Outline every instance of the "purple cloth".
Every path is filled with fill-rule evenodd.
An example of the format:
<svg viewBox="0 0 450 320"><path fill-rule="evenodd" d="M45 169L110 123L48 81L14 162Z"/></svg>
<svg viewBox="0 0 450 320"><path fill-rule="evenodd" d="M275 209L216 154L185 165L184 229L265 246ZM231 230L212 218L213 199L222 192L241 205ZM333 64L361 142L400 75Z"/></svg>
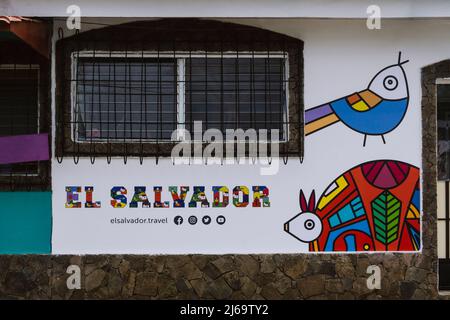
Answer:
<svg viewBox="0 0 450 320"><path fill-rule="evenodd" d="M36 134L26 135L8 136L0 137L0 164L7 164L27 162L49 160L49 151L48 134Z"/></svg>
<svg viewBox="0 0 450 320"><path fill-rule="evenodd" d="M332 113L334 112L329 104L324 104L326 105L319 106L305 111L305 122L308 123L323 117Z"/></svg>

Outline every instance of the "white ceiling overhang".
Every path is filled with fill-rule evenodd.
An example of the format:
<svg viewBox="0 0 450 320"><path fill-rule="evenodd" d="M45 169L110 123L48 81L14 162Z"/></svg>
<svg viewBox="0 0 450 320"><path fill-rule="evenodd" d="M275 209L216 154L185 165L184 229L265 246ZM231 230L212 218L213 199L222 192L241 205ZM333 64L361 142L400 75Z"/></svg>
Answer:
<svg viewBox="0 0 450 320"><path fill-rule="evenodd" d="M221 18L253 18L257 17L268 18L327 18L356 19L367 18L367 7L373 4L380 6L382 18L443 18L450 17L450 0L379 0L375 1L359 0L227 0L76 0L0 0L0 15L46 17L58 17L67 16L67 9L70 5L77 4L81 9L82 16L89 17L198 17Z"/></svg>

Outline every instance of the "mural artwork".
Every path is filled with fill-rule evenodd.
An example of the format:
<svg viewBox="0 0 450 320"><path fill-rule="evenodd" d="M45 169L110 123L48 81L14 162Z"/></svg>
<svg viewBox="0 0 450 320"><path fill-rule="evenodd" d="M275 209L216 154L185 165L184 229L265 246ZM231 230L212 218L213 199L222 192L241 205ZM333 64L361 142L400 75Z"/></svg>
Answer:
<svg viewBox="0 0 450 320"><path fill-rule="evenodd" d="M382 251L420 251L420 173L418 168L403 162L392 160L378 160L361 164L347 171L333 181L321 196L316 205L314 190L311 195L308 204L302 190L300 194L300 205L302 212L285 223L284 230L299 241L309 243L309 252Z"/></svg>
<svg viewBox="0 0 450 320"><path fill-rule="evenodd" d="M398 127L404 118L410 102L408 83L400 53L397 63L384 68L374 76L365 89L308 110L305 114L305 134L310 135L339 122L361 134L364 147L368 136L380 136L379 144L371 147L370 156L364 148L349 146L345 137L340 137L340 144L345 144L344 150L334 145L326 154L301 165L291 162L285 163L275 175L260 175L252 166L175 166L170 159L163 159L156 168L150 164L143 165L136 159L129 160L125 170L121 161L104 165L91 166L88 158L81 160L82 164L67 162L53 162L53 215L52 254L197 254L316 253L417 252L421 250L420 168L415 166L420 147L400 146L386 149L385 135ZM413 141L418 127L410 127L418 118L413 115L405 128L408 132L397 132L399 136ZM325 175L322 171L324 166L337 171L338 177ZM297 211L297 193L300 187L300 212ZM372 158L381 150L389 155ZM336 161L331 157L339 152L343 155ZM323 130L334 136L340 135L332 130ZM329 186L318 192L316 185ZM128 174L118 176L114 173L124 171Z"/></svg>
<svg viewBox="0 0 450 320"><path fill-rule="evenodd" d="M380 136L385 144L384 135L395 129L402 121L406 113L409 101L409 92L407 78L402 65L409 61L401 61L401 54L399 52L398 63L387 67L383 69L374 76L366 89L313 108L306 110L305 115L305 135L309 135L334 124L341 122L351 129L364 135L363 147L366 143L367 135Z"/></svg>

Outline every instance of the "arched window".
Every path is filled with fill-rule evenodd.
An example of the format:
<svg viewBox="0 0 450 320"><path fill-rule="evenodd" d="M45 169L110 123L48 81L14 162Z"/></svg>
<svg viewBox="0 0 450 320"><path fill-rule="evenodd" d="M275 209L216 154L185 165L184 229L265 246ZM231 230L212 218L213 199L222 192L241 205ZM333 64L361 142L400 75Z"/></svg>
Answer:
<svg viewBox="0 0 450 320"><path fill-rule="evenodd" d="M206 142L203 135L207 129L218 129L227 140L227 130L255 131L259 141L277 140L281 142L280 150L284 155L303 156L302 52L304 44L300 40L270 31L242 25L197 19L163 19L155 21L145 21L109 26L85 32L58 41L56 49L57 85L57 143L56 152L58 157L67 156L169 156L174 143L188 139ZM262 129L268 130L266 137Z"/></svg>

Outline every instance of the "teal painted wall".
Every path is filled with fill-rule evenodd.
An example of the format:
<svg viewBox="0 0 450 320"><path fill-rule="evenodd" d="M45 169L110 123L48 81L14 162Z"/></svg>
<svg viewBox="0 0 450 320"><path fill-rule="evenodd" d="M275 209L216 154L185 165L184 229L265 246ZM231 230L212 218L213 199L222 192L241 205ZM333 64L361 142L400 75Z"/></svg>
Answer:
<svg viewBox="0 0 450 320"><path fill-rule="evenodd" d="M52 213L51 206L51 192L0 192L0 254L47 254L51 253Z"/></svg>

